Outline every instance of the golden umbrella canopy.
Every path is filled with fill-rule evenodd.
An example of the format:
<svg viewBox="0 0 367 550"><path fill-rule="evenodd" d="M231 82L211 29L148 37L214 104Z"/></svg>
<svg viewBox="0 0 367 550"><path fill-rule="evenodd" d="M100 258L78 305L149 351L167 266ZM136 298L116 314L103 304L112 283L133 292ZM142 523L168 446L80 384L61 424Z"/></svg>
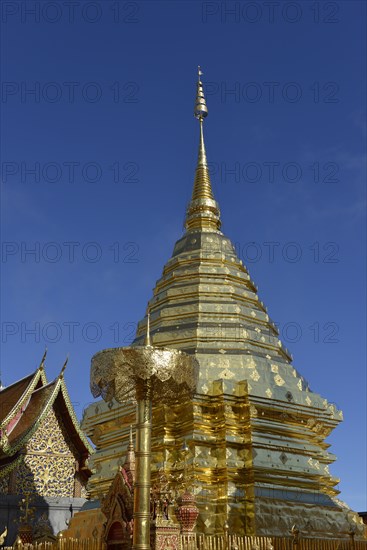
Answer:
<svg viewBox="0 0 367 550"><path fill-rule="evenodd" d="M137 393L140 386L149 383L150 399L166 403L192 396L196 389L199 371L199 365L196 358L176 349L158 348L149 345L143 346L106 349L95 354L92 359L91 372L91 391L94 397L102 396L105 401L109 401L114 398L121 403L131 400L138 400Z"/></svg>

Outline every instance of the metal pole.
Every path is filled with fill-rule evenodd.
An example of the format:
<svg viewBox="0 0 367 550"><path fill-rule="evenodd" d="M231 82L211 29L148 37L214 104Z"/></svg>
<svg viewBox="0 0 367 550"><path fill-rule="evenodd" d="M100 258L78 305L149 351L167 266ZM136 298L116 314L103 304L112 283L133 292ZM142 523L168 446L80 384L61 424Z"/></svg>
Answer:
<svg viewBox="0 0 367 550"><path fill-rule="evenodd" d="M355 542L354 540L355 536L355 532L353 528L351 528L349 532L350 540L350 546L352 550L356 549L355 548Z"/></svg>
<svg viewBox="0 0 367 550"><path fill-rule="evenodd" d="M140 383L137 389L137 419L136 442L136 474L134 496L134 515L133 538L133 550L150 550L150 510L151 446L152 405L150 380Z"/></svg>

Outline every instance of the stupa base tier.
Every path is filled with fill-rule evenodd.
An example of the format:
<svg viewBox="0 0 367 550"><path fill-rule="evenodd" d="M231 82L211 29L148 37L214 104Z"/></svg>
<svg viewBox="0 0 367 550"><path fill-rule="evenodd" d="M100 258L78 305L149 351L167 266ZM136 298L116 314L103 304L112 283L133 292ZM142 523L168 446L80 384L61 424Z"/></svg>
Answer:
<svg viewBox="0 0 367 550"><path fill-rule="evenodd" d="M360 535L363 531L363 524L359 516L335 498L338 493L334 486L339 482L329 474L328 467L336 458L328 452L328 445L324 440L338 422L330 411L288 402L269 399L249 394L247 381L233 382L220 380L212 383L207 394L196 394L193 399L170 406L153 406L152 455L152 485L164 473L172 478L172 489L179 488L179 479L183 472L181 449L185 440L189 448L186 463L186 474L200 512L195 532L205 534L222 534L227 521L231 534L244 535L286 536L294 523L307 536L325 538L345 537L352 528ZM131 423L132 407L115 404L109 408L99 403L102 414L95 414L95 404L87 409L83 424L85 430L98 447L91 462L96 471L90 482L91 498L103 497L124 455L128 439L128 428Z"/></svg>
<svg viewBox="0 0 367 550"><path fill-rule="evenodd" d="M289 501L274 499L257 498L255 507L256 529L257 536L284 536L286 532L290 530L291 526L296 525L300 532L302 538L314 538L319 539L326 538L335 539L339 538L347 540L352 528L356 533L356 538L363 538L364 529L360 517L348 507L343 507L334 503L334 505L329 505L311 504L301 501L297 503L293 500Z"/></svg>

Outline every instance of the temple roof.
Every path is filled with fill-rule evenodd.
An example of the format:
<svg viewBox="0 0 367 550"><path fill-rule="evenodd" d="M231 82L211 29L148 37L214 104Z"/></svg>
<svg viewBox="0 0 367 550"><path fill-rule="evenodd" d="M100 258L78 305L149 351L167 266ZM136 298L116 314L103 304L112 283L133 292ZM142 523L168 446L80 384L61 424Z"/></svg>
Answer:
<svg viewBox="0 0 367 550"><path fill-rule="evenodd" d="M7 425L12 418L16 415L18 410L22 407L34 389L47 383L46 377L44 371L44 362L47 354L45 353L38 368L34 372L15 382L11 385L2 389L1 392L0 419L0 429Z"/></svg>
<svg viewBox="0 0 367 550"><path fill-rule="evenodd" d="M17 404L19 400L24 394L27 388L29 387L35 376L35 373L31 373L33 374L28 375L22 379L7 387L1 390L0 418L0 421L3 422L12 410Z"/></svg>
<svg viewBox="0 0 367 550"><path fill-rule="evenodd" d="M70 438L79 454L86 457L94 451L87 438L81 429L70 400L64 379L63 373L66 362L59 376L53 381L48 384L44 371L44 356L39 367L31 374L7 387L1 391L0 442L0 468L12 463L19 453L26 445L48 414L53 406L59 413L68 432Z"/></svg>
<svg viewBox="0 0 367 550"><path fill-rule="evenodd" d="M31 395L28 403L21 416L9 433L7 433L9 450L6 454L13 454L19 447L20 444L22 447L33 434L35 425L42 421L44 415L44 411L49 409L48 405L51 401L52 394L55 389L57 383L55 381L33 391Z"/></svg>

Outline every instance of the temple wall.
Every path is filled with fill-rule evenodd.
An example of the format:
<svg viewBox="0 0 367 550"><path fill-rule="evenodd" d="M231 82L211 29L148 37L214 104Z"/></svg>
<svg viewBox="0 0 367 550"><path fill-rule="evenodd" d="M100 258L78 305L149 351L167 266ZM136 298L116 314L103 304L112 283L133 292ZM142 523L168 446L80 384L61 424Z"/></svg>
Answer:
<svg viewBox="0 0 367 550"><path fill-rule="evenodd" d="M42 514L47 513L54 535L60 531L67 528L68 524L71 519L82 507L86 500L85 498L49 497L44 497L40 498L35 498L30 504L34 508L35 514L35 522ZM0 526L8 526L8 533L5 544L10 546L14 542L19 524L19 506L21 497L17 495L0 495Z"/></svg>

